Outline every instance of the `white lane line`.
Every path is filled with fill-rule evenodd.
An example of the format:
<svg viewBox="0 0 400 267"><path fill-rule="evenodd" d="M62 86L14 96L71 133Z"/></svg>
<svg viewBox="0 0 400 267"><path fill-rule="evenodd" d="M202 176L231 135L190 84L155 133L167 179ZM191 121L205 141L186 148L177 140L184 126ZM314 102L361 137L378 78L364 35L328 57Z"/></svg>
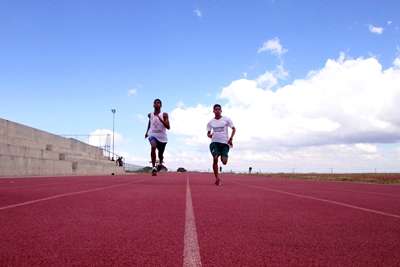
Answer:
<svg viewBox="0 0 400 267"><path fill-rule="evenodd" d="M20 184L12 184L12 186L8 187L4 187L0 188L0 190L11 190L30 189L37 189L41 187L54 186L64 186L73 185L73 182L67 181L69 182L66 181L62 182L54 182L38 184L29 184L31 185L24 184L26 185Z"/></svg>
<svg viewBox="0 0 400 267"><path fill-rule="evenodd" d="M340 192L349 192L356 193L371 194L399 198L400 196L395 194L382 192L363 191L353 190L340 190ZM318 181L310 180L297 180L298 181L310 183L316 182L321 183L345 183L349 185L349 182L344 181L324 180L316 180ZM374 185L385 186L395 186L400 187L400 185L396 184L382 184L363 182L353 182L351 183L358 184ZM338 191L338 190L330 188L328 189L316 189L316 191ZM260 181L261 177L257 177L257 181ZM295 180L289 180L294 182Z"/></svg>
<svg viewBox="0 0 400 267"><path fill-rule="evenodd" d="M143 178L142 180L138 180L126 183L108 186L104 187L100 187L92 189L79 191L68 193L55 195L48 197L43 198L24 202L0 207L0 211L17 207L29 205L41 202L60 198L70 196L76 195L93 192L100 191L116 187L118 187L130 184L136 182L144 180Z"/></svg>
<svg viewBox="0 0 400 267"><path fill-rule="evenodd" d="M365 208L345 203L336 201L319 198L305 195L298 194L280 190L267 188L266 187L251 185L244 184L236 182L233 182L233 183L252 188L255 188L287 195L293 196L301 198L314 200L322 202L324 202L341 206L355 209L367 212L395 218L400 220L400 215L384 212L372 209Z"/></svg>
<svg viewBox="0 0 400 267"><path fill-rule="evenodd" d="M186 198L185 228L184 241L184 253L183 266L186 267L201 266L201 261L198 241L194 214L190 186L189 179L187 175Z"/></svg>
<svg viewBox="0 0 400 267"><path fill-rule="evenodd" d="M367 191L363 191L347 190L329 189L316 189L318 190L314 190L314 192L347 192L351 193L366 194L376 195L383 196L391 197L400 198L400 195L396 195L387 193L373 192Z"/></svg>

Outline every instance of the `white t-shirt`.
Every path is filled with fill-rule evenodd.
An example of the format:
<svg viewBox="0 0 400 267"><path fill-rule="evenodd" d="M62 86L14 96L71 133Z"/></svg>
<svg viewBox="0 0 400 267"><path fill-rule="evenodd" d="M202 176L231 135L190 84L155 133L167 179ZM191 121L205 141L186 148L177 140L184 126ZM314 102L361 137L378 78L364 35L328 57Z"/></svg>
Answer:
<svg viewBox="0 0 400 267"><path fill-rule="evenodd" d="M160 119L155 116L154 113L150 113L150 123L149 136L153 136L154 137L160 142L166 143L168 140L165 126L164 125L160 120ZM158 115L162 120L164 115L164 114L163 112L159 114Z"/></svg>
<svg viewBox="0 0 400 267"><path fill-rule="evenodd" d="M207 131L211 131L212 133L212 142L217 142L227 144L229 139L228 132L228 127L233 128L234 126L230 118L226 117L222 117L218 120L214 118L207 124Z"/></svg>

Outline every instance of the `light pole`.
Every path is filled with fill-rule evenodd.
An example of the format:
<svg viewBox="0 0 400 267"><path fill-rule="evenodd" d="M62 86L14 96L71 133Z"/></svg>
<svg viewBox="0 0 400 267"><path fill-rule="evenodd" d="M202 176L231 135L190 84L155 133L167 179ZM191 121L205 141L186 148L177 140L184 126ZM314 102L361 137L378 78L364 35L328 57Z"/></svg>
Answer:
<svg viewBox="0 0 400 267"><path fill-rule="evenodd" d="M115 117L116 109L111 109L111 111L113 114L113 147L112 156L112 160L114 160L114 154L115 156L114 151L114 137L115 121Z"/></svg>
<svg viewBox="0 0 400 267"><path fill-rule="evenodd" d="M108 133L106 136L106 143L105 148L108 154L108 158L110 159L111 153L111 135Z"/></svg>

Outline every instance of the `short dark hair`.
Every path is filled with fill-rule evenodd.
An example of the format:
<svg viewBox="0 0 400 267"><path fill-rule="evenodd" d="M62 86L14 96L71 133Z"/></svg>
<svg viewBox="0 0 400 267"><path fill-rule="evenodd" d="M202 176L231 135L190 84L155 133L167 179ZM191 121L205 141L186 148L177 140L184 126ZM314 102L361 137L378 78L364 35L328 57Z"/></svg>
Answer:
<svg viewBox="0 0 400 267"><path fill-rule="evenodd" d="M158 99L156 99L152 102L155 104L158 100L162 106L162 101L161 100L157 98Z"/></svg>
<svg viewBox="0 0 400 267"><path fill-rule="evenodd" d="M213 106L213 110L214 109L218 107L222 109L221 105L220 104L216 104Z"/></svg>

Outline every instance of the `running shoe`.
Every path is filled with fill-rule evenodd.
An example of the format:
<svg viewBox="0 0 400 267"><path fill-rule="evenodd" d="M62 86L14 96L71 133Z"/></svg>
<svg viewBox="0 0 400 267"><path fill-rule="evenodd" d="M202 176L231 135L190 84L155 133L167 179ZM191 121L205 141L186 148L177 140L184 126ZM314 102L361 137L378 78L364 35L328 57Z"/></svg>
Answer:
<svg viewBox="0 0 400 267"><path fill-rule="evenodd" d="M168 170L163 164L159 164L158 166L157 164L157 171L160 172L167 172Z"/></svg>
<svg viewBox="0 0 400 267"><path fill-rule="evenodd" d="M157 169L158 168L154 167L152 169L152 176L157 176Z"/></svg>

